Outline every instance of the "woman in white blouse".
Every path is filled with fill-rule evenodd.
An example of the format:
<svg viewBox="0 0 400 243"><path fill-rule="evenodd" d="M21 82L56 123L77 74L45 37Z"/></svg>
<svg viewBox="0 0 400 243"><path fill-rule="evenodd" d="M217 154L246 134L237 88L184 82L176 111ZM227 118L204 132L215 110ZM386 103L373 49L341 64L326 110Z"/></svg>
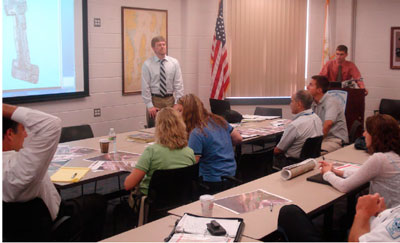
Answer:
<svg viewBox="0 0 400 243"><path fill-rule="evenodd" d="M369 194L378 193L384 197L387 205L389 208L400 204L400 128L398 122L391 116L383 114L378 114L367 118L366 125L366 130L364 133L366 144L369 153L372 154L366 162L356 171L342 171L333 168L331 163L324 161L320 162L321 172L323 175L324 180L328 181L335 188L342 192L348 192L365 183L370 182Z"/></svg>

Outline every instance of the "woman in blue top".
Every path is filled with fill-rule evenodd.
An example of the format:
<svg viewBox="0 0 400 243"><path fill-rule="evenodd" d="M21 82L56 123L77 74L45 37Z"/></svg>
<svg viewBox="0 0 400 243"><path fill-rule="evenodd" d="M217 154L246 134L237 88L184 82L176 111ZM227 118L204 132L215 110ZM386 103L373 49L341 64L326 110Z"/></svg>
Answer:
<svg viewBox="0 0 400 243"><path fill-rule="evenodd" d="M220 116L208 112L199 98L191 93L180 98L178 102L181 107L183 119L186 125L186 129L189 136L188 146L193 149L197 162L200 162L199 167L199 175L210 188L210 192L216 192L225 189L222 182L222 176L234 176L236 172L236 164L234 156L233 146L242 142L242 138L239 132L234 129L225 119Z"/></svg>

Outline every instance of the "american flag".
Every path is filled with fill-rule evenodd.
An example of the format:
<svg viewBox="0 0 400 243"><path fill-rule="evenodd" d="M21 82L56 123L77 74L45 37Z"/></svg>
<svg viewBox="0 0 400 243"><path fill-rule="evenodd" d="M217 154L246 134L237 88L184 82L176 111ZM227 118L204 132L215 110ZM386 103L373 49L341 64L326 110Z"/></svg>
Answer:
<svg viewBox="0 0 400 243"><path fill-rule="evenodd" d="M226 40L224 24L223 15L223 0L220 0L217 20L216 23L215 32L213 38L213 42L211 56L211 67L212 69L211 76L213 84L210 98L214 99L223 99L223 96L229 84L230 80L228 65L228 62L226 46Z"/></svg>

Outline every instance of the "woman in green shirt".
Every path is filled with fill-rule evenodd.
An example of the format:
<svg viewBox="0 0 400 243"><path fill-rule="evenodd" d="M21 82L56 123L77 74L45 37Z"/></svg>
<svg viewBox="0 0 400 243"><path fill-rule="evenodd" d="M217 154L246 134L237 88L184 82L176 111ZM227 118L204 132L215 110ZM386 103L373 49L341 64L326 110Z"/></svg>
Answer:
<svg viewBox="0 0 400 243"><path fill-rule="evenodd" d="M147 147L141 156L135 168L125 180L124 185L126 190L131 190L140 183L139 189L142 194L147 195L151 178L155 170L160 170L180 168L195 164L196 162L193 150L186 145L188 145L186 127L180 114L175 110L173 108L167 107L158 112L156 118L156 124L155 133L156 143Z"/></svg>

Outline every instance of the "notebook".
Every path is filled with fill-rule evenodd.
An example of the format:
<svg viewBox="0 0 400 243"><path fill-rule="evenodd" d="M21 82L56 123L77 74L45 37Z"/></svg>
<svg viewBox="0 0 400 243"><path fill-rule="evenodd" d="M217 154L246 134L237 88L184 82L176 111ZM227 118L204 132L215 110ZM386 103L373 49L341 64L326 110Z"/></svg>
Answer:
<svg viewBox="0 0 400 243"><path fill-rule="evenodd" d="M323 184L330 185L332 185L329 182L323 179L323 174L319 173L317 174L316 174L307 178L307 181L310 181Z"/></svg>
<svg viewBox="0 0 400 243"><path fill-rule="evenodd" d="M91 168L83 167L61 167L60 169L51 176L51 181L54 182L59 182L70 183L77 182L86 175L86 174L90 169Z"/></svg>

